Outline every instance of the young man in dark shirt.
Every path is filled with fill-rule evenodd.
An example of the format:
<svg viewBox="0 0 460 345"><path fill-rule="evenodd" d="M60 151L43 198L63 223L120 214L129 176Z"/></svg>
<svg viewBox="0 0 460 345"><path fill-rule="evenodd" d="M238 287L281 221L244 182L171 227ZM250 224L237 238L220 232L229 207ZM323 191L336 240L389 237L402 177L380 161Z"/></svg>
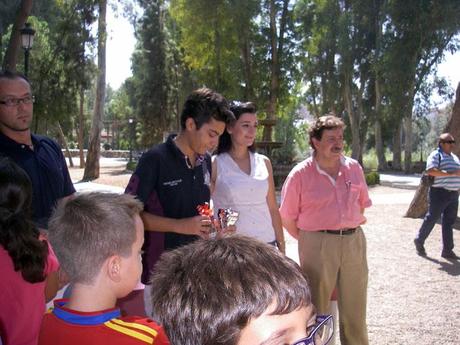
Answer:
<svg viewBox="0 0 460 345"><path fill-rule="evenodd" d="M0 155L4 155L9 157L25 170L31 180L33 189L33 219L39 228L46 228L49 217L58 200L72 195L75 191L61 150L57 143L46 137L32 134L30 128L33 117L33 104L34 100L29 82L25 77L20 74L6 71L0 73Z"/></svg>
<svg viewBox="0 0 460 345"><path fill-rule="evenodd" d="M194 91L189 95L184 105L181 117L181 130L179 134L169 136L166 142L154 147L142 156L136 169L130 180L125 192L136 195L145 205L142 217L146 231L145 235L142 282L148 285L150 272L161 253L165 250L176 248L191 242L200 237L207 237L210 227L209 217L197 214L197 206L210 201L210 188L211 164L209 152L217 146L219 136L224 132L227 123L234 119L233 113L229 110L227 102L223 96L212 90L203 88ZM150 308L146 306L147 313ZM151 300L147 297L145 301Z"/></svg>

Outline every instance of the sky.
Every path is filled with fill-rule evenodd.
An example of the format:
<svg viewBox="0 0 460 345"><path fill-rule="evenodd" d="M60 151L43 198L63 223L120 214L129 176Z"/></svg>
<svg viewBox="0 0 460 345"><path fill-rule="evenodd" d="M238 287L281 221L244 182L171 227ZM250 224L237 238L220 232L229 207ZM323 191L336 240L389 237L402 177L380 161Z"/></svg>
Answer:
<svg viewBox="0 0 460 345"><path fill-rule="evenodd" d="M107 59L106 63L107 71L106 70L107 83L114 89L118 89L124 81L126 79L132 75L131 66L131 56L134 50L135 42L133 26L129 23L128 19L121 16L115 17L112 7L108 5L107 12L107 28L108 32L107 49Z"/></svg>
<svg viewBox="0 0 460 345"><path fill-rule="evenodd" d="M450 81L451 88L452 86L455 90L457 86L460 81L460 52L456 52L458 53L448 55L443 63L438 66L438 75L445 77Z"/></svg>
<svg viewBox="0 0 460 345"><path fill-rule="evenodd" d="M111 6L108 6L107 21L108 32L107 51L107 83L114 89L119 88L125 79L132 75L131 68L131 56L134 50L135 42L133 26L126 19L121 16L115 17ZM439 76L446 77L450 83L451 87L455 90L460 80L460 51L453 55L447 55L444 62L438 66L438 72Z"/></svg>

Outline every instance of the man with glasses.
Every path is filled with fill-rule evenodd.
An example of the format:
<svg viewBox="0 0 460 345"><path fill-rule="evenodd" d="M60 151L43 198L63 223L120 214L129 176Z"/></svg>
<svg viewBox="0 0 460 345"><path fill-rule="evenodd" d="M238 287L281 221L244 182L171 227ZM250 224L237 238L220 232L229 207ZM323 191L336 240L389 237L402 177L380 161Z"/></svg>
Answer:
<svg viewBox="0 0 460 345"><path fill-rule="evenodd" d="M47 228L48 220L54 207L59 199L71 196L75 192L62 151L56 142L44 136L32 134L30 128L33 117L33 107L34 99L29 81L21 74L2 70L0 74L0 155L8 156L26 171L32 181L33 193L33 218L38 227Z"/></svg>
<svg viewBox="0 0 460 345"><path fill-rule="evenodd" d="M441 255L443 258L456 260L458 257L453 250L454 246L453 237L453 225L457 217L459 199L460 179L460 163L459 159L453 152L455 141L453 136L449 133L444 133L440 135L438 142L438 148L432 152L427 159L426 173L434 178L434 182L429 191L429 207L422 224L414 241L417 253L422 256L426 256L426 252L423 244L431 232L437 220L441 217L442 221L442 235L443 247Z"/></svg>
<svg viewBox="0 0 460 345"><path fill-rule="evenodd" d="M234 119L233 113L229 109L226 99L215 91L206 88L202 88L192 92L185 101L181 116L181 129L179 134L170 135L165 142L158 145L143 154L130 180L125 192L134 195L145 204L145 208L142 217L146 231L144 247L142 283L149 284L149 275L156 261L164 250L173 249L193 241L200 237L207 237L211 222L208 216L200 215L197 210L198 206L210 201L211 158L208 152L212 152L217 145L219 137L224 131L227 123ZM151 314L148 303L150 299L147 294L145 298L147 315ZM147 287L144 292L148 294Z"/></svg>
<svg viewBox="0 0 460 345"><path fill-rule="evenodd" d="M310 128L309 133L313 155L293 168L283 185L280 211L283 225L292 236L298 239L300 265L309 282L312 294L312 301L319 313L326 313L330 308L330 297L336 286L338 291L338 304L341 345L368 345L366 313L368 273L365 236L360 225L365 223L364 210L371 205L362 168L357 161L343 155L344 143L343 139L344 125L343 121L332 114L328 114L317 119Z"/></svg>
<svg viewBox="0 0 460 345"><path fill-rule="evenodd" d="M253 238L236 235L227 237L207 240L199 240L163 254L158 262L152 275L152 291L153 317L162 324L171 343L175 345L287 345L327 345L333 336L333 321L331 315L317 315L311 299L309 286L298 265L279 251L275 247Z"/></svg>

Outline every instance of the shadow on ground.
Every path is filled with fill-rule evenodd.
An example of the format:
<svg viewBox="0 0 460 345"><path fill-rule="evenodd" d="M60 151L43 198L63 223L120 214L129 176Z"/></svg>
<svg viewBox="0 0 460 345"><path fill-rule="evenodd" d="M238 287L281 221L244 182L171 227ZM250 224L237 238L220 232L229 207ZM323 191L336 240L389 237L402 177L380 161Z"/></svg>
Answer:
<svg viewBox="0 0 460 345"><path fill-rule="evenodd" d="M439 265L438 270L443 271L452 276L460 276L460 261L456 260L450 260L447 262L443 261L439 261L438 259L427 256L423 257L423 258L434 263Z"/></svg>

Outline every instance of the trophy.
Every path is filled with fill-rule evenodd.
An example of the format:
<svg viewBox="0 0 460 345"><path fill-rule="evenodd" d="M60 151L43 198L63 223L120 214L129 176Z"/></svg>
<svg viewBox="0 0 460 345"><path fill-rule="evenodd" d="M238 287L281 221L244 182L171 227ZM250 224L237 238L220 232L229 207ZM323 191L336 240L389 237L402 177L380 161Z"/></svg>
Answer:
<svg viewBox="0 0 460 345"><path fill-rule="evenodd" d="M218 210L217 217L221 230L225 230L227 227L235 225L240 213L230 208L219 208ZM209 238L215 238L217 234L218 230L216 228L214 221L215 219L213 211L208 202L197 206L197 210L200 215L208 216L211 221L211 228L209 234Z"/></svg>

